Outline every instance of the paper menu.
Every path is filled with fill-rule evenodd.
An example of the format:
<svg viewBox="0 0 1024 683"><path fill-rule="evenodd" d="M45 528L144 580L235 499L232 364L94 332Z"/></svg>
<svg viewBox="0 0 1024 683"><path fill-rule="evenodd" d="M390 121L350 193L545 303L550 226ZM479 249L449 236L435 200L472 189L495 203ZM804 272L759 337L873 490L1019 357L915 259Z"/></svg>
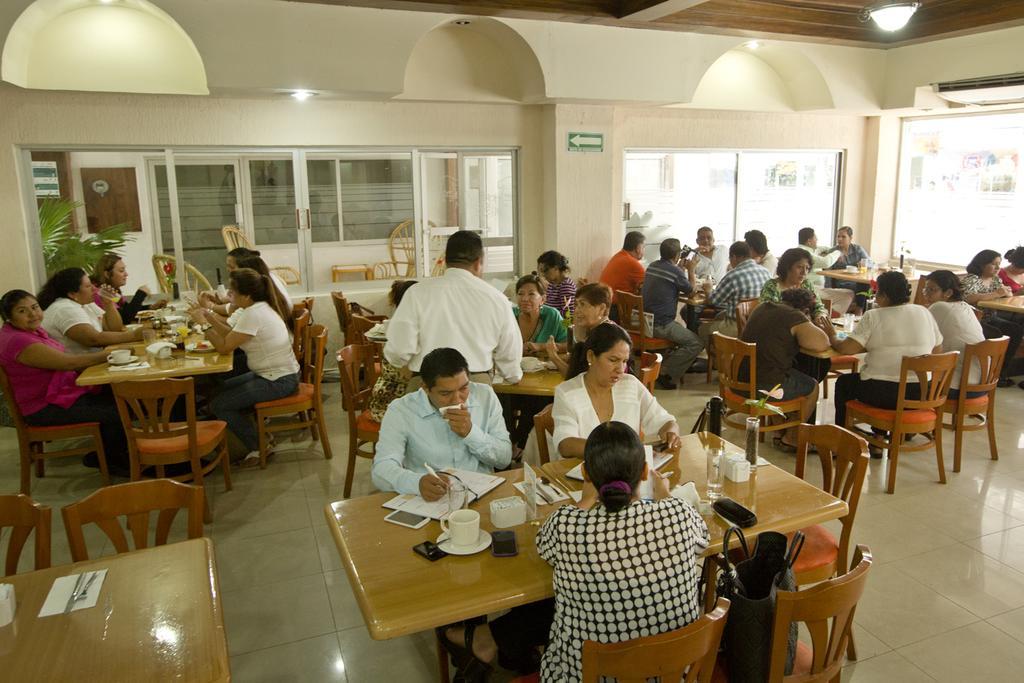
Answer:
<svg viewBox="0 0 1024 683"><path fill-rule="evenodd" d="M439 520L449 513L449 503L446 497L433 502L427 502L421 496L413 494L401 494L387 501L382 506L388 509L395 510L400 509L414 514ZM467 504L479 499L502 484L505 480L501 477L488 474L452 468L447 468L438 472L453 474L467 487Z"/></svg>
<svg viewBox="0 0 1024 683"><path fill-rule="evenodd" d="M654 453L653 449L651 445L645 445L645 455L648 466L654 469L659 469L669 462L675 457L675 453L671 452L662 452ZM565 476L583 482L582 463L567 472Z"/></svg>
<svg viewBox="0 0 1024 683"><path fill-rule="evenodd" d="M44 617L64 613L67 603L71 596L78 580L79 574L73 574L68 576L61 577L56 579L40 610L38 617ZM89 580L91 574L96 573L96 578L89 588L85 598L76 602L72 608L73 611L94 607L101 593L107 570L100 570L84 572L86 574L85 581Z"/></svg>

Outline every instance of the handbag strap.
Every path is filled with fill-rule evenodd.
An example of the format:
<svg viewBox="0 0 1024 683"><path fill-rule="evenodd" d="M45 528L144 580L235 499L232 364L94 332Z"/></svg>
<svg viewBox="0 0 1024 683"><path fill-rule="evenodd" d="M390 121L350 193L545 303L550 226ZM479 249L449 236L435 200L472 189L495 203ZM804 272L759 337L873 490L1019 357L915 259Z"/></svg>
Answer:
<svg viewBox="0 0 1024 683"><path fill-rule="evenodd" d="M729 556L729 545L731 536L735 535L744 554L744 559L749 558L750 556L748 545L742 530L734 524L727 529L723 537L723 547L722 554L724 565L724 571L731 572L734 568L730 565Z"/></svg>
<svg viewBox="0 0 1024 683"><path fill-rule="evenodd" d="M710 401L708 401L696 420L691 429L691 435L700 431L705 431L706 423L707 423L710 410Z"/></svg>
<svg viewBox="0 0 1024 683"><path fill-rule="evenodd" d="M796 531L785 556L786 564L789 568L792 568L796 561L804 545L805 539L805 534L801 531Z"/></svg>

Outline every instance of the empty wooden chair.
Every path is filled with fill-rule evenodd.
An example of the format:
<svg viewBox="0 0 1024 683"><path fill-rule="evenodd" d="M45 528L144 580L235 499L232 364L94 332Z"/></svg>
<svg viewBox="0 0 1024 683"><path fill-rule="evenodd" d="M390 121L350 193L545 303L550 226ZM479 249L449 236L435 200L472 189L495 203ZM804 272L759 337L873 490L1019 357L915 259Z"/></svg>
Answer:
<svg viewBox="0 0 1024 683"><path fill-rule="evenodd" d="M112 388L119 413L128 438L131 481L141 481L144 469L152 467L157 478L167 477L179 482L193 482L201 488L205 477L219 465L222 470L226 489L231 491L230 462L227 441L227 423L219 420L198 421L196 417L194 385L194 378L170 379L113 383ZM179 400L184 400L186 421L181 422L172 421L172 411ZM188 472L168 476L167 467L183 463L189 466ZM206 522L212 521L207 500L204 515Z"/></svg>
<svg viewBox="0 0 1024 683"><path fill-rule="evenodd" d="M776 608L772 629L772 645L768 683L814 683L839 680L848 642L851 637L856 607L863 593L872 562L870 550L865 545L857 545L850 572L807 589L798 591L779 591L776 595ZM787 642L790 624L803 621L810 634L812 646L798 640L792 674L786 675Z"/></svg>
<svg viewBox="0 0 1024 683"><path fill-rule="evenodd" d="M800 424L805 404L809 397L803 396L788 400L770 399L766 402L788 415L786 419L778 418L775 413L767 409L745 404L747 400L764 398L757 390L756 344L743 342L715 331L712 336L719 374L719 393L725 403L727 410L725 421L728 425L741 430L746 430L745 418L749 416L760 418L762 432L781 431ZM748 370L748 379L740 379L740 369L745 365ZM776 417L776 421L768 421L768 417Z"/></svg>
<svg viewBox="0 0 1024 683"><path fill-rule="evenodd" d="M51 567L51 542L52 512L51 508L36 503L26 494L13 494L0 496L0 537L3 537L6 529L11 528L7 538L8 545L5 560L3 576L16 574L22 550L30 535L34 531L34 570L45 569Z"/></svg>
<svg viewBox="0 0 1024 683"><path fill-rule="evenodd" d="M304 309L295 314L293 312L293 352L300 367L300 379L306 382L307 369L306 365L307 361L307 353L308 331L311 319L310 312Z"/></svg>
<svg viewBox="0 0 1024 683"><path fill-rule="evenodd" d="M269 448L269 437L272 433L299 428L309 428L313 439L321 442L325 459L332 459L332 454L324 418L322 396L322 382L328 334L324 325L314 325L308 329L309 381L300 382L297 392L291 396L255 404L256 420L259 438L260 467L265 469ZM298 420L282 423L274 423L268 419L287 415L295 415Z"/></svg>
<svg viewBox="0 0 1024 683"><path fill-rule="evenodd" d="M92 452L96 453L101 474L104 485L109 485L110 481L104 448L102 441L99 422L92 422L55 426L38 427L27 424L24 420L13 396L13 391L6 372L0 367L0 391L4 396L17 432L21 463L20 492L26 495L30 494L32 469L34 463L37 477L42 478L45 474L45 460L51 458L82 456ZM46 451L45 446L52 442L83 438L90 439L85 445Z"/></svg>
<svg viewBox="0 0 1024 683"><path fill-rule="evenodd" d="M185 263L184 272L177 272L177 262L174 256L163 254L157 254L152 256L152 262L158 285L162 293L172 294L172 286L168 280L168 274L165 270L165 266L169 266L175 274L179 287L179 291L189 291L194 292L209 291L214 289L205 275L189 263Z"/></svg>
<svg viewBox="0 0 1024 683"><path fill-rule="evenodd" d="M72 559L76 562L90 559L83 532L83 525L94 523L103 531L113 544L117 553L132 551L119 518L124 515L135 550L149 547L150 512L159 511L153 546L166 545L175 516L181 508L187 511L187 535L189 539L203 537L204 490L199 486L187 485L167 478L127 483L103 488L77 502L61 509Z"/></svg>
<svg viewBox="0 0 1024 683"><path fill-rule="evenodd" d="M674 347L673 343L667 340L653 337L653 329L648 329L644 318L643 301L641 296L620 290L615 292L614 305L618 308L619 323L627 332L632 340L633 352L639 356L648 351L668 350Z"/></svg>
<svg viewBox="0 0 1024 683"><path fill-rule="evenodd" d="M942 412L951 414L951 427L955 434L953 471L959 473L961 468L963 432L987 429L991 460L999 460L995 432L995 393L1010 339L1005 336L999 338L966 345L963 354L963 369L957 398L948 398L942 408ZM980 375L979 381L975 383L969 382L970 370L979 367ZM971 398L970 393L980 393L984 394Z"/></svg>
<svg viewBox="0 0 1024 683"><path fill-rule="evenodd" d="M889 439L873 432L862 432L863 437L871 444L888 451L887 493L894 493L898 460L901 452L926 450L934 445L940 483L946 484L945 471L942 450L942 410L945 403L956 362L957 352L902 358L897 408L893 410L878 408L856 400L850 401L846 404L845 428L851 429L857 424L862 423L889 434ZM920 390L920 399L906 399L905 392L909 373L915 373ZM930 434L924 444L904 443L904 435Z"/></svg>
<svg viewBox="0 0 1024 683"><path fill-rule="evenodd" d="M549 404L540 412L534 416L534 428L538 451L540 464L543 465L550 462L550 451L548 445L548 436L553 435L554 429L554 423L552 414L553 404Z"/></svg>
<svg viewBox="0 0 1024 683"><path fill-rule="evenodd" d="M650 393L654 393L655 387L655 383L659 375L662 362L662 355L657 353L649 352L644 352L641 356L640 366L638 372L640 380Z"/></svg>
<svg viewBox="0 0 1024 683"><path fill-rule="evenodd" d="M597 683L605 677L616 680L620 683L642 683L653 678L663 681L691 683L707 683L712 680L718 650L730 604L729 600L719 597L713 610L679 630L617 643L600 643L593 641L584 641L582 649L582 682Z"/></svg>
<svg viewBox="0 0 1024 683"><path fill-rule="evenodd" d="M312 324L312 311L314 306L315 300L313 297L304 297L304 298L292 304L293 308L292 309L293 315L297 315L302 311L308 311L310 314L310 320Z"/></svg>
<svg viewBox="0 0 1024 683"><path fill-rule="evenodd" d="M380 424L371 417L368 408L370 398L377 376L375 361L377 349L375 344L347 345L338 352L338 361L341 380L343 407L348 416L349 445L344 488L344 498L350 497L356 461L360 457L372 459L374 455L373 445L379 440ZM370 451L363 450L364 445L370 445Z"/></svg>
<svg viewBox="0 0 1024 683"><path fill-rule="evenodd" d="M301 285L301 277L299 271L293 267L289 266L277 266L269 269L271 273L277 275L285 285Z"/></svg>
<svg viewBox="0 0 1024 683"><path fill-rule="evenodd" d="M224 225L221 230L226 249L230 251L237 248L242 247L252 250L254 247L250 239L238 225Z"/></svg>

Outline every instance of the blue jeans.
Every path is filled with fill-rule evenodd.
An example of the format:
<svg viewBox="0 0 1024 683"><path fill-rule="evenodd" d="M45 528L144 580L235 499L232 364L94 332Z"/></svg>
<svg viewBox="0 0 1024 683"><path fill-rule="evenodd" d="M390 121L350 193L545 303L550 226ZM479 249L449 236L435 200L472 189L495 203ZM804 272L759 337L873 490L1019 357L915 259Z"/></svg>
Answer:
<svg viewBox="0 0 1024 683"><path fill-rule="evenodd" d="M227 422L228 427L243 443L249 451L258 450L258 435L251 414L254 405L261 402L274 400L295 394L298 388L299 380L298 373L281 377L275 380L269 380L251 372L227 379L223 384L221 392L210 403L211 410L217 418Z"/></svg>
<svg viewBox="0 0 1024 683"><path fill-rule="evenodd" d="M703 343L697 335L678 322L674 320L665 325L655 325L653 331L653 337L668 340L677 346L666 351L660 374L669 378L673 381L678 382L692 364L704 347Z"/></svg>

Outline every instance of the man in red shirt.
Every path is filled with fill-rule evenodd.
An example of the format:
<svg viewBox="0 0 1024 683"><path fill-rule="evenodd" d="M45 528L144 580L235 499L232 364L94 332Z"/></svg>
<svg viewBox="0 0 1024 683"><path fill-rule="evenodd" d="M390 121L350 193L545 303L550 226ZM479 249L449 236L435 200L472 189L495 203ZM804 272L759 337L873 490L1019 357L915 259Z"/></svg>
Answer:
<svg viewBox="0 0 1024 683"><path fill-rule="evenodd" d="M625 236L622 250L613 255L601 273L599 281L610 286L613 292L621 290L632 293L638 293L643 283L645 275L645 269L641 262L644 253L645 237L640 231L630 231ZM616 308L612 306L612 320L616 319Z"/></svg>

